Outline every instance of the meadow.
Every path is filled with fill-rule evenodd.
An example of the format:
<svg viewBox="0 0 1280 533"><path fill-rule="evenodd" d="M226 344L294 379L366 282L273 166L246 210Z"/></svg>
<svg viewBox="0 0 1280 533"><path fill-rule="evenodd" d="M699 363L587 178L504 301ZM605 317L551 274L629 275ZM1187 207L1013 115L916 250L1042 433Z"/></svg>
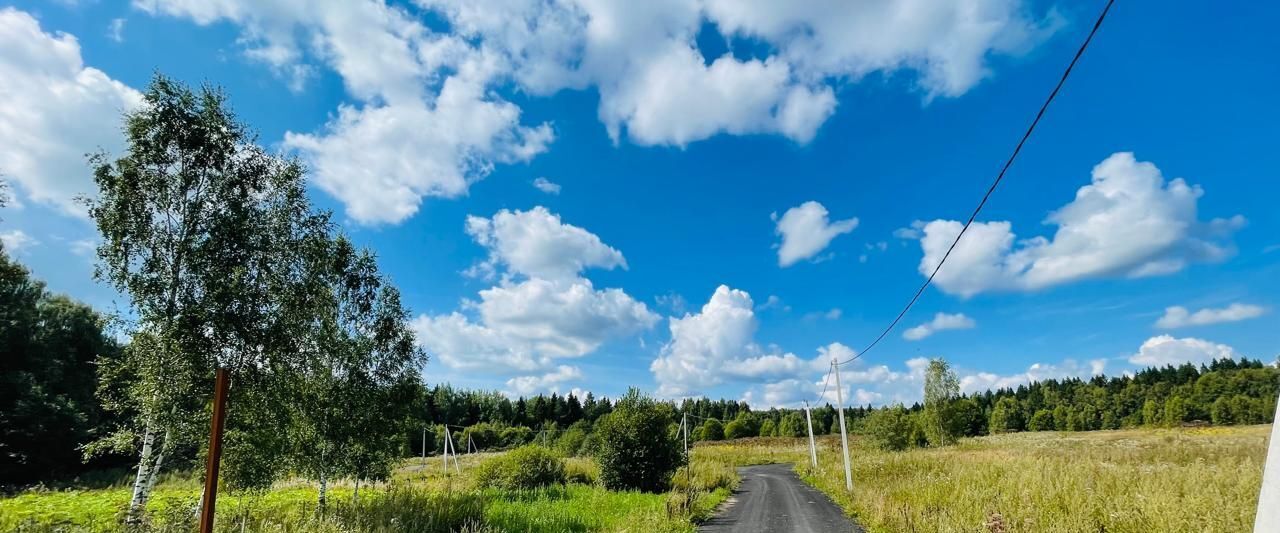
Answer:
<svg viewBox="0 0 1280 533"><path fill-rule="evenodd" d="M877 450L859 437L850 439L854 492L846 492L838 437L819 438L819 466L811 468L805 439L752 439L699 446L698 451L733 463L794 462L801 477L827 494L870 532L1239 532L1252 530L1269 425L1203 428L1147 429L1083 432L1029 432L964 439L954 446L893 452Z"/></svg>
<svg viewBox="0 0 1280 533"><path fill-rule="evenodd" d="M301 481L279 483L269 492L220 496L218 531L689 531L737 486L736 466L792 462L803 479L828 494L870 532L1231 532L1248 531L1252 524L1269 426L1018 433L966 439L951 447L883 452L857 436L850 438L854 492L845 491L838 437L819 437L819 466L811 468L806 439L760 438L697 444L692 467L674 474L672 493L609 492L596 484L597 468L592 459L569 458L570 485L530 491L501 491L476 487L470 473L478 462L493 454L464 455L460 472L444 473L438 458L406 460L388 482L358 488L346 481L331 487L329 511L322 515L315 513L316 487ZM128 500L127 478L111 486L93 489L30 491L0 500L0 531L120 531L120 512ZM189 475L173 474L162 481L148 510L155 531L190 531L190 507L200 487Z"/></svg>
<svg viewBox="0 0 1280 533"><path fill-rule="evenodd" d="M718 502L727 497L736 480L731 467L720 470L698 464L688 477L682 468L677 477L694 481L692 499L682 490L661 494L606 490L597 484L598 468L590 458L568 458L568 485L523 491L506 491L477 487L472 474L480 462L496 454L482 453L462 456L458 470L444 471L440 458L406 460L388 482L357 487L349 481L330 484L328 509L322 514L316 512L317 489L314 484L299 480L278 483L268 492L219 494L216 531L311 532L366 531L569 532L586 531L693 532L695 519L707 516ZM34 490L0 499L0 531L47 532L119 532L130 493L129 478L122 473L114 483L90 489ZM200 495L200 486L191 474L174 473L162 479L148 505L148 530L160 532L186 532L194 529L193 505Z"/></svg>

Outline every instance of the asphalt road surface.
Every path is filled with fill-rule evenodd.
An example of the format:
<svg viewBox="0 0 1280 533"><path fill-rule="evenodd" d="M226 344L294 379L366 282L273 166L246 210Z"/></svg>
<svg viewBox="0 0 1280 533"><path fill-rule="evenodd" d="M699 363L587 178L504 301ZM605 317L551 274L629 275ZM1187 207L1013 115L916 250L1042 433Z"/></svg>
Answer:
<svg viewBox="0 0 1280 533"><path fill-rule="evenodd" d="M787 463L738 468L742 481L739 488L716 516L702 525L698 531L718 533L793 532L801 533L850 532L863 532L826 495L802 482Z"/></svg>

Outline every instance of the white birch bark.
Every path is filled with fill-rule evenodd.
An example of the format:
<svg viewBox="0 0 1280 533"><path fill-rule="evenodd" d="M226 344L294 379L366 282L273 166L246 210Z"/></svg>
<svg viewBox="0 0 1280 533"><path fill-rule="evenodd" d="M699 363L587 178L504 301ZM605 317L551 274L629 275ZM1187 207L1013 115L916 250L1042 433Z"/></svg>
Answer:
<svg viewBox="0 0 1280 533"><path fill-rule="evenodd" d="M136 525L141 523L146 502L147 486L151 482L154 459L153 457L155 434L152 424L148 423L144 433L143 443L128 512L126 518L126 524Z"/></svg>

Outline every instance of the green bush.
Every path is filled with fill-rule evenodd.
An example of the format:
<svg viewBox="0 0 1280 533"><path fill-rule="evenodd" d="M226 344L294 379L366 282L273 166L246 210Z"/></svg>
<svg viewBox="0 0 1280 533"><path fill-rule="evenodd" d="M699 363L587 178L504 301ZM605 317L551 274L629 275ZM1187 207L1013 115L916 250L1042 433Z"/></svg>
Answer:
<svg viewBox="0 0 1280 533"><path fill-rule="evenodd" d="M1054 418L1052 411L1044 409L1037 410L1028 423L1028 431L1050 431L1055 429Z"/></svg>
<svg viewBox="0 0 1280 533"><path fill-rule="evenodd" d="M500 456L488 460L480 464L476 472L476 479L480 486L509 490L523 490L565 483L567 479L565 461L543 446L527 445L515 449Z"/></svg>
<svg viewBox="0 0 1280 533"><path fill-rule="evenodd" d="M759 432L759 436L764 437L770 437L775 436L776 431L776 427L775 422L771 419L765 419L760 426Z"/></svg>
<svg viewBox="0 0 1280 533"><path fill-rule="evenodd" d="M866 418L864 428L869 438L877 447L887 450L903 450L915 445L917 440L922 439L917 433L916 424L905 408L899 405L874 410Z"/></svg>
<svg viewBox="0 0 1280 533"><path fill-rule="evenodd" d="M533 431L529 428L524 426L513 426L502 429L500 433L499 438L502 447L512 448L524 445L530 443L534 437Z"/></svg>
<svg viewBox="0 0 1280 533"><path fill-rule="evenodd" d="M709 441L717 441L724 440L725 434L723 426L719 420L713 419L707 419L702 426L702 439Z"/></svg>
<svg viewBox="0 0 1280 533"><path fill-rule="evenodd" d="M740 417L726 424L724 431L725 439L735 439L751 437L755 436L751 430L751 426L748 421Z"/></svg>
<svg viewBox="0 0 1280 533"><path fill-rule="evenodd" d="M563 432L555 441L554 449L563 456L569 457L583 455L583 445L587 438L587 433L585 429L575 426Z"/></svg>
<svg viewBox="0 0 1280 533"><path fill-rule="evenodd" d="M803 417L800 413L794 412L784 416L776 427L775 431L777 436L784 437L800 437L807 436L808 431L806 423Z"/></svg>
<svg viewBox="0 0 1280 533"><path fill-rule="evenodd" d="M596 422L595 432L600 436L601 445L598 459L601 469L601 482L607 488L613 490L636 489L649 492L660 492L666 490L671 475L684 461L681 442L668 434L667 429L673 420L670 407L642 394L634 388L616 403L614 411Z"/></svg>
<svg viewBox="0 0 1280 533"><path fill-rule="evenodd" d="M500 447L504 445L501 438L504 428L500 425L486 422L482 422L465 428L459 435L459 447L461 451L465 451L469 437L473 445L479 450L486 450Z"/></svg>

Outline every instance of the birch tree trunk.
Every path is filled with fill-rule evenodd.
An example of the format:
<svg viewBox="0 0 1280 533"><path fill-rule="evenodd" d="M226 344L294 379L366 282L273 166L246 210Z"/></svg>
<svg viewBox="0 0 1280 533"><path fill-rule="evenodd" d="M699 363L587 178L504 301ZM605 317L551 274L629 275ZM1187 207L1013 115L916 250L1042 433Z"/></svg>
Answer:
<svg viewBox="0 0 1280 533"><path fill-rule="evenodd" d="M318 506L318 510L323 513L326 507L327 499L327 477L324 472L319 477Z"/></svg>
<svg viewBox="0 0 1280 533"><path fill-rule="evenodd" d="M132 525L140 525L145 505L149 486L152 480L154 458L153 457L155 434L152 422L148 422L144 433L143 442L138 468L134 484L128 512L126 518L126 523Z"/></svg>

